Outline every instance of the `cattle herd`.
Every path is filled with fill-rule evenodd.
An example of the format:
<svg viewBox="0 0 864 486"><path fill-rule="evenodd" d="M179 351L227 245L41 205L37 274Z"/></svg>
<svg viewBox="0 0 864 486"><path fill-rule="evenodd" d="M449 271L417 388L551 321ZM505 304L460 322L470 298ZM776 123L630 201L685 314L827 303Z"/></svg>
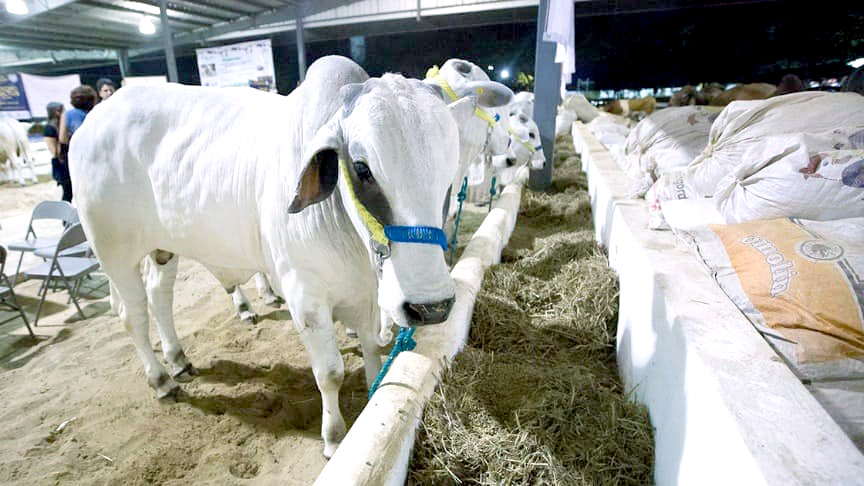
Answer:
<svg viewBox="0 0 864 486"><path fill-rule="evenodd" d="M478 164L511 181L522 168L544 164L530 93L514 94L470 62L453 58L430 70L423 81L394 74L373 78L349 58L328 55L310 65L305 81L287 97L250 89L222 89L174 85L126 87L92 110L70 144L69 160L77 209L89 242L111 284L111 303L131 337L148 381L160 399L177 398L180 383L198 374L185 355L173 326L172 293L180 255L200 261L231 294L242 318L255 320L237 286L256 274L259 289L272 288L270 304L286 304L310 359L323 404L322 433L325 457L333 455L347 429L337 400L345 367L336 344L334 322L339 320L356 332L364 357L366 382L372 384L381 366L379 349L392 339L391 327L434 324L446 321L456 293L445 258L447 237L442 228L454 214L451 202L471 166ZM150 317L160 332L166 369L154 353L149 337Z"/></svg>

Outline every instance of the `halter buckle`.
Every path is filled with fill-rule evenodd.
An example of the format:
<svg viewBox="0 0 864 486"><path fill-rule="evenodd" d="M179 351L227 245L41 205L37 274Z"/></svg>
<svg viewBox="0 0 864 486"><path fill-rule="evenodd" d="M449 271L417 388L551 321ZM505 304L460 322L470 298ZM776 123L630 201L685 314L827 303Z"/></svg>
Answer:
<svg viewBox="0 0 864 486"><path fill-rule="evenodd" d="M391 250L389 244L382 244L378 242L373 238L370 238L370 246L375 254L375 260L377 272L379 277L381 276L383 270L383 266L384 260L388 259L391 254Z"/></svg>

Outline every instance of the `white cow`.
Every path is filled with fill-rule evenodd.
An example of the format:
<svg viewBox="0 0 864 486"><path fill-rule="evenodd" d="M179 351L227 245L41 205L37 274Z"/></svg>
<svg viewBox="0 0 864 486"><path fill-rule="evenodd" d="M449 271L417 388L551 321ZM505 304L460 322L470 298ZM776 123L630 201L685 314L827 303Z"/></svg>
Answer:
<svg viewBox="0 0 864 486"><path fill-rule="evenodd" d="M29 148L29 141L26 132L18 121L10 117L0 117L0 171L3 175L4 179L9 181L16 180L22 186L26 184L24 170L29 171L30 178L33 183L38 182Z"/></svg>
<svg viewBox="0 0 864 486"><path fill-rule="evenodd" d="M510 134L511 132L510 144L512 156L505 157L492 157L492 172L496 179L496 184L503 186L514 181L519 170L529 164L532 170L543 170L546 159L542 149L539 130L534 120L518 109L513 116L509 116Z"/></svg>
<svg viewBox="0 0 864 486"><path fill-rule="evenodd" d="M512 116L520 113L524 114L533 119L535 99L534 93L525 91L522 91L514 95L513 101L509 104L509 115Z"/></svg>
<svg viewBox="0 0 864 486"><path fill-rule="evenodd" d="M465 99L447 106L436 93L417 81L390 74L367 80L364 70L346 58L330 55L311 64L304 83L287 97L251 90L241 96L216 89L175 85L126 87L96 107L76 133L70 148L70 168L81 220L89 241L122 302L121 316L144 366L148 381L160 397L172 396L177 388L174 378L195 374L175 334L170 305L179 254L248 279L252 272L266 270L277 293L284 297L309 356L323 403L322 433L325 456L331 457L346 431L337 400L345 369L335 338L334 319L352 324L358 331L370 383L381 366L376 347L393 336L380 323L391 320L401 326L443 322L456 296L440 243L444 198L457 170L458 142L456 125L473 115L475 100ZM164 356L173 372L169 375L153 353L148 334L148 306L162 336ZM147 290L140 274L139 264L146 255L153 257Z"/></svg>
<svg viewBox="0 0 864 486"><path fill-rule="evenodd" d="M453 101L466 96L480 96L483 107L478 107L474 115L459 125L459 169L454 178L449 207L449 217L454 216L457 205L455 201L463 180L471 165L488 156L510 156L509 145L510 138L506 108L512 99L512 91L503 84L491 81L486 73L477 65L461 59L449 59L438 69L433 68L427 74L425 82L441 90L445 97Z"/></svg>

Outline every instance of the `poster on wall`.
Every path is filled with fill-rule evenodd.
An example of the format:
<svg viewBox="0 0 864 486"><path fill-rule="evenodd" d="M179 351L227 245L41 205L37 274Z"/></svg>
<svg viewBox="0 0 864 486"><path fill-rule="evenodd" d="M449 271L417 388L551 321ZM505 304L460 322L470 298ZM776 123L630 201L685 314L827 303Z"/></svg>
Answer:
<svg viewBox="0 0 864 486"><path fill-rule="evenodd" d="M26 97L20 76L15 73L10 73L6 74L0 74L0 116L9 116L18 119L30 118L30 113Z"/></svg>
<svg viewBox="0 0 864 486"><path fill-rule="evenodd" d="M67 110L72 108L70 101L71 90L81 85L80 75L76 74L56 76L42 76L19 73L28 103L31 117L36 118L43 118L47 117L46 107L49 102L59 102L64 104Z"/></svg>
<svg viewBox="0 0 864 486"><path fill-rule="evenodd" d="M196 49L196 54L200 78L202 86L228 87L237 86L249 86L266 91L276 92L275 73L270 39L263 40L252 41L217 47Z"/></svg>

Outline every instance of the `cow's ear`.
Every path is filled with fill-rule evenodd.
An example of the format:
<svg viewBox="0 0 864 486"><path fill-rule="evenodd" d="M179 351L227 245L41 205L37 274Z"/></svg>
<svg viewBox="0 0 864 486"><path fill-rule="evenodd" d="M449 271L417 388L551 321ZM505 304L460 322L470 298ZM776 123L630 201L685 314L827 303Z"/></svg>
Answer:
<svg viewBox="0 0 864 486"><path fill-rule="evenodd" d="M459 93L460 97L467 96L476 96L480 106L487 107L493 107L504 106L512 102L513 95L512 91L506 86L500 83L492 81L472 81L465 84Z"/></svg>
<svg viewBox="0 0 864 486"><path fill-rule="evenodd" d="M338 179L338 163L342 142L340 121L341 115L338 114L319 130L308 145L303 158L302 171L295 192L295 196L288 209L289 213L298 213L308 206L322 201L329 197L335 189Z"/></svg>

